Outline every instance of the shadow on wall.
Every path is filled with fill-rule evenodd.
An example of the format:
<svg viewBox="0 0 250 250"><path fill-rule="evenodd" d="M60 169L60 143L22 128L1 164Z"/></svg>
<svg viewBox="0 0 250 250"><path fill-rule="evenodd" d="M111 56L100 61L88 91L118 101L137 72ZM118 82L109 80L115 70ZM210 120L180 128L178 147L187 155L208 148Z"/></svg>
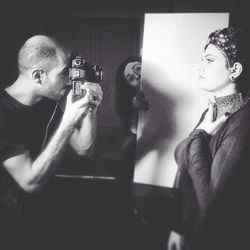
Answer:
<svg viewBox="0 0 250 250"><path fill-rule="evenodd" d="M174 157L175 149L180 142L194 129L202 113L206 109L208 95L197 86L196 71L187 70L183 71L180 66L175 72L182 74L187 77L178 77L178 75L173 75L169 74L169 70L166 65L154 64L153 62L143 61L142 84L142 90L150 104L150 110L147 112L140 112L138 124L137 145L135 175L135 182L168 186L172 186L175 178L177 167Z"/></svg>
<svg viewBox="0 0 250 250"><path fill-rule="evenodd" d="M145 94L150 104L150 111L141 113L139 117L139 134L137 144L136 160L138 162L147 154L152 151L156 152L159 161L168 151L169 147L169 142L172 141L176 134L176 109L177 103L176 96L173 95L166 82L162 82L162 79L167 79L163 70L151 63L147 62L143 65L145 74L143 74L142 83L142 90ZM152 181L158 178L158 169L154 167L154 171ZM158 165L156 161L155 166L157 167Z"/></svg>

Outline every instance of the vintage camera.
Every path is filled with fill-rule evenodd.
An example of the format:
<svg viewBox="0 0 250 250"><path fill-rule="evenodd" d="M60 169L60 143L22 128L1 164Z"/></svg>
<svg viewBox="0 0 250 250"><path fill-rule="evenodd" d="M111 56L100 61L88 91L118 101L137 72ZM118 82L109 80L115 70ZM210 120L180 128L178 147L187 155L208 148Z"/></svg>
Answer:
<svg viewBox="0 0 250 250"><path fill-rule="evenodd" d="M101 66L96 65L92 65L85 61L83 57L76 54L76 53L72 55L71 60L71 67L69 70L69 76L72 86L72 97L73 101L79 100L80 99L85 95L85 91L81 89L81 86L87 81L91 82L100 83L103 79L103 70Z"/></svg>

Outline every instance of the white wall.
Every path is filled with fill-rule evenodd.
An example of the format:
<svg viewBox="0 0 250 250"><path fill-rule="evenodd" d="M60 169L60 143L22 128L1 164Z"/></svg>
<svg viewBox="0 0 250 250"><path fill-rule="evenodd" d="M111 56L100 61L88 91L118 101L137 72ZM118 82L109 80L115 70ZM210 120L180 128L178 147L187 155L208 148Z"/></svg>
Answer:
<svg viewBox="0 0 250 250"><path fill-rule="evenodd" d="M173 185L174 180L177 168L174 158L174 151L178 143L188 135L197 123L201 114L206 107L208 95L196 87L197 77L197 72L203 50L208 36L213 30L228 26L229 15L226 13L184 13L180 14L146 14L143 39L142 62L142 78L141 87L150 103L150 110L147 112L140 112L138 126L137 151L137 158L134 176L134 182L169 187Z"/></svg>

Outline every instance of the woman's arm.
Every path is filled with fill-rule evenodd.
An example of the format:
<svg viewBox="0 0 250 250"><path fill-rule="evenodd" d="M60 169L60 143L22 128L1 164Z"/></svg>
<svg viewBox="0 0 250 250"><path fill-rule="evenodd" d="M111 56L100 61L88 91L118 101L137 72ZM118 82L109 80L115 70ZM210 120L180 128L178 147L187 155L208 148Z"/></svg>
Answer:
<svg viewBox="0 0 250 250"><path fill-rule="evenodd" d="M214 154L213 160L208 145L209 135L203 130L198 129L193 132L190 137L191 138L189 144L186 149L188 158L188 171L193 181L194 188L196 193L199 204L204 213L207 211L213 203L215 199L221 195L235 174L243 168L250 158L250 141L249 122L238 121L236 126L231 126L221 140L215 155Z"/></svg>

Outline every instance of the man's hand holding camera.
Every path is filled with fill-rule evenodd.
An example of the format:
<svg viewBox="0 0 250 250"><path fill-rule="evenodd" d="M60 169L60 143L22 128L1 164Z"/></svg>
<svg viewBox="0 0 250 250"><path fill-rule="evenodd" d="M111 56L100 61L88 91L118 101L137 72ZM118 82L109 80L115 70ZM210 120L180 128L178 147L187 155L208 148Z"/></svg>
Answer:
<svg viewBox="0 0 250 250"><path fill-rule="evenodd" d="M91 112L91 113L95 113L99 105L102 100L103 93L101 88L99 84L94 83L90 82L85 82L81 87L81 88L85 93L82 97L76 101L72 101L72 89L69 93L67 97L67 100L65 109L62 122L63 122L69 126L75 127L81 119L82 119Z"/></svg>
<svg viewBox="0 0 250 250"><path fill-rule="evenodd" d="M71 74L67 77L68 61L68 51L56 41L52 38L40 35L33 37L26 41L19 51L19 55L22 60L18 62L19 72L19 76L13 84L3 92L1 97L6 104L2 110L4 128L12 127L1 132L8 135L2 140L4 151L10 152L9 156L3 155L2 164L8 173L25 192L29 193L38 192L46 183L63 160L65 151L70 147L77 154L82 156L91 153L96 135L97 121L95 113L102 99L103 94L101 88L98 84L91 82L100 82L102 78L102 68L97 65L90 65L81 57L76 57L72 64ZM46 98L58 101L62 112L56 106L46 128L45 124L48 120L36 122L29 118L31 114L23 115L21 103L31 107L45 98ZM47 139L48 129L57 111L58 118L62 113L61 123L58 119L53 120L53 125L58 128ZM22 119L23 126L17 133L17 140L12 141L11 136L15 128L11 124L18 123ZM34 77L34 72L40 71L40 69L46 69L46 81L40 82L41 78ZM29 133L29 127L34 126L34 131L42 131L41 128L44 128L45 132L43 143L41 141L41 136L36 133ZM62 100L65 91L70 85L72 88L66 99ZM10 113L11 120L4 113ZM76 99L72 99L74 89ZM35 149L42 148L41 152ZM5 138L11 141L5 142ZM83 89L83 96L80 89ZM20 104L16 103L15 98ZM13 97L11 101L9 96Z"/></svg>
<svg viewBox="0 0 250 250"><path fill-rule="evenodd" d="M99 105L102 99L103 93L99 84L102 81L103 77L102 67L95 65L91 65L85 61L83 57L79 56L73 56L71 62L72 67L70 68L69 75L69 79L72 86L72 89L68 95L65 110L62 121L62 125L69 130L72 135L70 141L71 146L73 147L78 154L82 155L88 152L91 148L96 136L96 112Z"/></svg>
<svg viewBox="0 0 250 250"><path fill-rule="evenodd" d="M99 84L91 82L85 82L81 87L81 88L85 93L86 91L86 95L88 95L89 103L89 112L94 113L98 110L97 109L101 102L103 97L103 93L101 88Z"/></svg>

